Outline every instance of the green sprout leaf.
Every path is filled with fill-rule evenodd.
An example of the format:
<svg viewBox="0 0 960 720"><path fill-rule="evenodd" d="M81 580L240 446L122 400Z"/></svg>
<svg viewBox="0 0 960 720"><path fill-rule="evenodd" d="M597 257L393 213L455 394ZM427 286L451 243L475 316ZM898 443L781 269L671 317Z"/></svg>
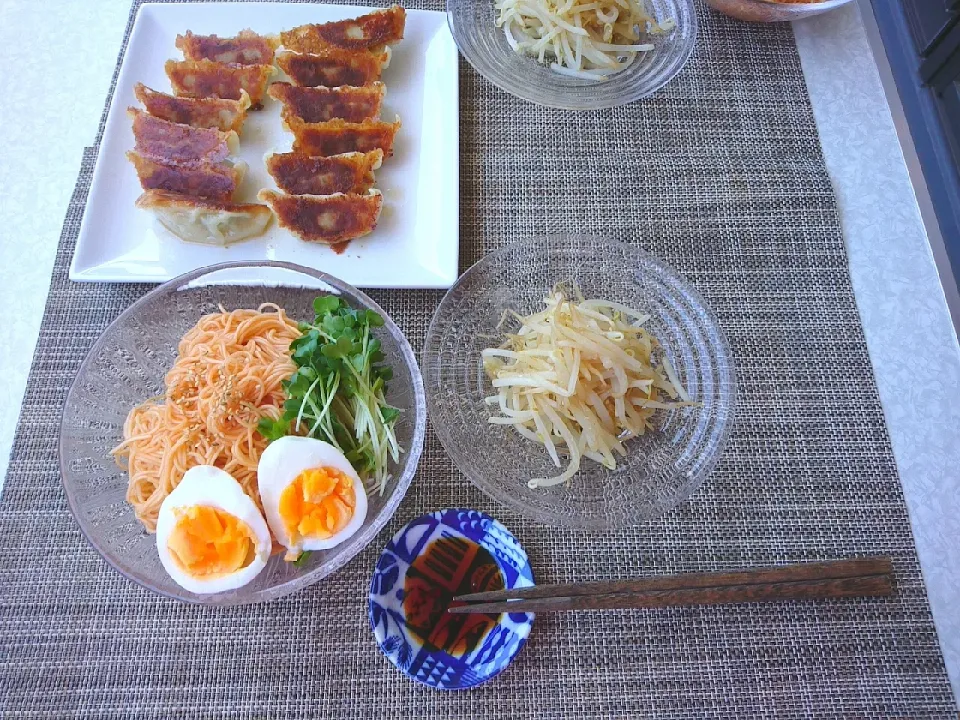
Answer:
<svg viewBox="0 0 960 720"><path fill-rule="evenodd" d="M267 440L272 441L284 436L289 432L289 422L281 418L277 420L267 417L259 419L258 430Z"/></svg>
<svg viewBox="0 0 960 720"><path fill-rule="evenodd" d="M341 304L340 298L334 295L328 295L326 296L319 297L314 300L314 310L318 318L330 313L334 313L340 308Z"/></svg>

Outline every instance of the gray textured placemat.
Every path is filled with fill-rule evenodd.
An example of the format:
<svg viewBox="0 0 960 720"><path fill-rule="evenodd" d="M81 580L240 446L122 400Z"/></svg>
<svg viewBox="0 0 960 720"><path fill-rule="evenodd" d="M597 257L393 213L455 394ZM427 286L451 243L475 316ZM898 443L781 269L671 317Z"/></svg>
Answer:
<svg viewBox="0 0 960 720"><path fill-rule="evenodd" d="M148 286L71 284L66 274L88 191L95 151L87 152L67 216L0 510L0 708L7 717L268 717L341 718L414 716L739 718L956 717L854 300L835 206L789 25L741 25L702 9L698 51L680 76L653 99L608 111L572 114L531 106L497 90L461 65L461 255L464 268L501 243L561 230L599 231L631 240L671 263L696 285L718 313L735 353L741 387L737 426L726 454L701 491L673 513L625 532L590 534L539 527L494 505L457 473L430 432L417 479L395 518L373 546L321 585L269 605L218 610L187 606L153 596L122 579L86 544L67 508L57 469L58 420L67 389L88 347L115 316L146 291ZM431 691L405 679L378 653L366 617L366 592L376 556L391 533L421 512L448 506L476 507L499 517L524 543L540 582L605 578L887 553L895 559L899 591L890 599L540 616L516 664L486 686L459 694ZM418 349L441 292L373 292Z"/></svg>

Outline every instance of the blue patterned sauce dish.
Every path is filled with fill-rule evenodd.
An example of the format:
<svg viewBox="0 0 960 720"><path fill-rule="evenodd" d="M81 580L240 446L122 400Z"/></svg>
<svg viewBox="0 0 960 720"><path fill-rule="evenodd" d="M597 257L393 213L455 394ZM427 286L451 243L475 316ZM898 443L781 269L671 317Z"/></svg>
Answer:
<svg viewBox="0 0 960 720"><path fill-rule="evenodd" d="M468 593L533 586L533 578L527 555L508 529L489 516L476 510L447 509L420 516L401 529L383 550L375 569L370 589L369 616L378 646L393 664L409 677L433 688L444 690L467 689L491 679L506 668L524 645L534 618L532 613L474 614L448 614L447 609L458 604L452 598Z"/></svg>

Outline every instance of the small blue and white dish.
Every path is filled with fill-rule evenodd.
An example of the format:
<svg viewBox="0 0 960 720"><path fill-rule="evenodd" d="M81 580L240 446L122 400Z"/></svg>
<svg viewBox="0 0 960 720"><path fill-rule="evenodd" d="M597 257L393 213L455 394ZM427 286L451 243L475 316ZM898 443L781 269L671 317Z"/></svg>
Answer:
<svg viewBox="0 0 960 720"><path fill-rule="evenodd" d="M372 577L369 604L369 617L378 645L388 659L410 678L436 689L450 690L471 688L492 678L505 669L524 645L535 617L532 613L474 614L447 614L453 596L482 591L528 587L534 584L528 558L519 543L505 527L484 513L465 509L447 509L424 515L410 522L396 534L381 554Z"/></svg>

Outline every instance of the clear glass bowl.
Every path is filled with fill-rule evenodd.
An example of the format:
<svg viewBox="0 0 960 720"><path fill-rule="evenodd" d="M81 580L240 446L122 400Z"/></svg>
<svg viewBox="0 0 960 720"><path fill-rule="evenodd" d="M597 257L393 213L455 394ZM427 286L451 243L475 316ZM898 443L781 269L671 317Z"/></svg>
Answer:
<svg viewBox="0 0 960 720"><path fill-rule="evenodd" d="M693 50L697 31L696 13L693 0L649 0L648 5L659 22L671 18L677 23L674 31L649 39L656 48L638 58L630 67L604 81L597 82L561 75L532 58L518 54L509 45L501 28L497 27L494 0L447 0L448 24L460 52L481 75L500 88L523 99L547 106L570 110L587 110L618 106L643 98L655 92L672 79L682 68Z"/></svg>
<svg viewBox="0 0 960 720"><path fill-rule="evenodd" d="M349 285L322 272L283 262L234 263L218 265L188 273L156 288L123 312L101 335L82 364L66 400L61 424L60 457L62 480L71 509L86 538L111 565L129 579L160 594L190 602L215 605L229 605L269 601L316 583L349 561L375 538L399 505L416 471L424 440L426 409L422 380L414 354L398 327L371 298ZM127 475L108 453L121 441L123 423L130 409L146 399L163 394L163 378L175 359L179 339L204 314L216 312L219 304L229 309L254 308L266 302L279 304L294 319L313 319L313 298L328 292L336 292L353 306L372 309L383 316L386 324L376 332L395 374L389 385L388 402L404 411L395 425L399 443L405 450L383 495L370 492L368 514L359 532L332 550L314 552L300 568L275 555L253 582L232 592L198 596L182 589L168 576L159 562L154 535L146 533L126 501Z"/></svg>
<svg viewBox="0 0 960 720"><path fill-rule="evenodd" d="M736 393L735 375L729 346L716 318L698 293L665 264L634 246L587 236L563 235L508 246L487 256L467 271L443 299L430 324L421 361L432 426L460 470L489 496L529 518L547 524L596 529L620 527L662 514L691 496L714 467L728 439L733 419ZM495 393L481 366L481 350L500 344L503 331L497 325L507 308L524 315L542 309L542 299L560 281L576 281L586 297L618 301L652 316L646 325L657 338L688 392L701 406L660 412L655 418L660 430L627 442L628 454L613 471L587 459L569 484L533 490L526 485L529 478L554 476L559 472L544 449L507 427L488 423L490 409L483 399Z"/></svg>

